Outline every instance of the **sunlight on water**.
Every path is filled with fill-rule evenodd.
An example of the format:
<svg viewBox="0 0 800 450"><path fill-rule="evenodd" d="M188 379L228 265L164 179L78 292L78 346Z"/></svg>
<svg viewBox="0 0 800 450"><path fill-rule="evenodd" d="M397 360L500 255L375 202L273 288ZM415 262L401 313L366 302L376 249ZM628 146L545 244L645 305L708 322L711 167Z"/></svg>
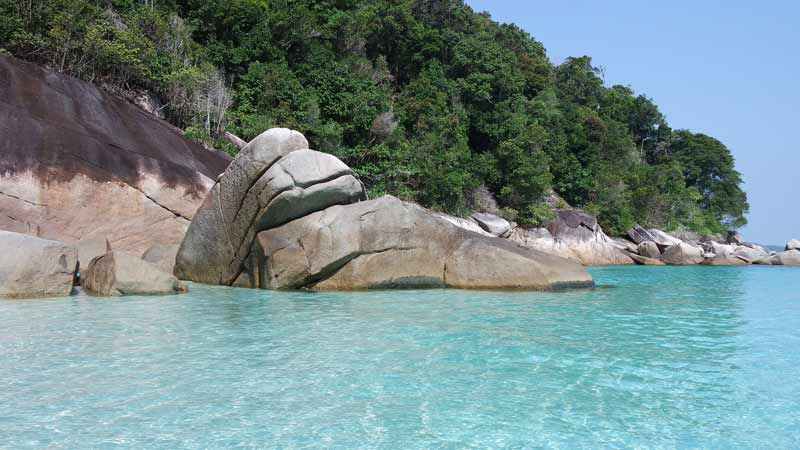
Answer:
<svg viewBox="0 0 800 450"><path fill-rule="evenodd" d="M800 269L784 267L616 267L591 269L601 289L557 293L479 292L434 290L363 293L276 293L192 285L189 295L165 297L75 298L0 302L0 449L160 448L648 448L800 448Z"/></svg>

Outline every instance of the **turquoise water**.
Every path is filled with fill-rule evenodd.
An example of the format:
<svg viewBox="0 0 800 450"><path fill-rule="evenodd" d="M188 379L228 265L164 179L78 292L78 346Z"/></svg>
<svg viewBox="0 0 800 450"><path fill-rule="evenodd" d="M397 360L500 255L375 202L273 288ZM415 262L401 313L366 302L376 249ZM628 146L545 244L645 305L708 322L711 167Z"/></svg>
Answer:
<svg viewBox="0 0 800 450"><path fill-rule="evenodd" d="M6 449L351 448L714 448L800 449L800 269L787 267L605 267L591 269L598 283L612 287L561 293L507 293L432 290L365 293L274 293L193 285L190 295L165 297L95 298L0 301L0 448Z"/></svg>

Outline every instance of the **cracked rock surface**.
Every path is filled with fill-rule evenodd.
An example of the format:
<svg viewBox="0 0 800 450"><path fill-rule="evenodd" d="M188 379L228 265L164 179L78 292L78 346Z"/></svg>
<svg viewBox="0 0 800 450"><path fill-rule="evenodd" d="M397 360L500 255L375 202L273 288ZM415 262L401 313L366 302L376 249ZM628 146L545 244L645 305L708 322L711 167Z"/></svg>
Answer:
<svg viewBox="0 0 800 450"><path fill-rule="evenodd" d="M268 289L301 289L336 290L444 287L506 289L544 289L593 285L592 279L581 265L565 259L526 248L508 240L487 236L460 228L449 221L418 206L389 196L367 201L364 187L349 167L333 156L306 148L307 143L300 133L285 129L271 129L246 146L213 188L196 214L178 253L175 273L179 278L206 283Z"/></svg>
<svg viewBox="0 0 800 450"><path fill-rule="evenodd" d="M208 150L185 138L171 125L91 84L0 54L0 229L63 242L72 245L95 241L109 242L111 247L140 255L153 245L179 245L195 211L199 207L216 177L230 164L230 156ZM90 260L81 260L84 268Z"/></svg>

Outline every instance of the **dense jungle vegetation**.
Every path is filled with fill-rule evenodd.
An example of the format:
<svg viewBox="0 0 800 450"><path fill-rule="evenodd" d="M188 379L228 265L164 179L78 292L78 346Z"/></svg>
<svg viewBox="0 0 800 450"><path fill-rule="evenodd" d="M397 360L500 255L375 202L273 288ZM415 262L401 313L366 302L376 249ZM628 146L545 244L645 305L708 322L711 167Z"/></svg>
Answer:
<svg viewBox="0 0 800 450"><path fill-rule="evenodd" d="M607 231L618 234L636 222L655 228L719 232L744 225L748 204L730 151L715 138L685 130L672 130L654 102L624 86L605 86L601 72L588 56L569 58L557 65L548 60L544 45L513 24L501 24L455 0L0 0L0 50L95 83L113 92L147 92L159 99L164 116L191 136L233 153L237 149L220 138L225 129L247 140L275 125L302 130L315 149L335 154L358 171L373 196L388 193L458 215L473 209L493 210L520 223L534 225L546 222L552 213L546 202L553 190L569 204L594 213Z"/></svg>

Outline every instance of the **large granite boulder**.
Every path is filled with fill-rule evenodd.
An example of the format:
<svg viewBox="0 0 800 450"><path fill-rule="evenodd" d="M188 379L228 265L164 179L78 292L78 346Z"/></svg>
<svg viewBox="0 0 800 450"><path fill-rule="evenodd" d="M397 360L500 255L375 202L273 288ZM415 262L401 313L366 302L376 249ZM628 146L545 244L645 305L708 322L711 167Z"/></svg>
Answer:
<svg viewBox="0 0 800 450"><path fill-rule="evenodd" d="M666 264L659 260L643 256L636 253L626 251L626 255L630 257L637 265L658 266L662 266Z"/></svg>
<svg viewBox="0 0 800 450"><path fill-rule="evenodd" d="M771 264L769 254L765 251L757 247L750 247L743 245L737 245L731 255L732 256L738 258L750 264Z"/></svg>
<svg viewBox="0 0 800 450"><path fill-rule="evenodd" d="M0 231L0 297L25 298L65 296L70 294L72 287L77 264L77 249L73 246L60 242L42 239L23 234L4 231Z"/></svg>
<svg viewBox="0 0 800 450"><path fill-rule="evenodd" d="M86 290L95 295L107 296L126 295L155 295L179 293L187 291L187 287L174 276L132 254L118 251L113 251L93 259L82 273L81 285Z"/></svg>
<svg viewBox="0 0 800 450"><path fill-rule="evenodd" d="M699 264L703 262L705 258L702 249L683 242L681 242L667 247L662 254L662 261L670 265L690 265Z"/></svg>
<svg viewBox="0 0 800 450"><path fill-rule="evenodd" d="M800 240L793 239L788 241L785 247L785 251L796 250L800 250Z"/></svg>
<svg viewBox="0 0 800 450"><path fill-rule="evenodd" d="M512 228L511 223L505 219L496 215L487 213L473 213L472 217L483 230L492 235L498 237L507 237L511 234Z"/></svg>
<svg viewBox="0 0 800 450"><path fill-rule="evenodd" d="M230 162L230 156L210 151L182 136L179 130L123 100L107 93L91 84L0 54L0 211L0 229L75 244L81 242L82 264L87 265L95 251L84 243L99 243L93 248L100 248L107 239L114 248L140 254L154 244L175 245L180 243L196 209L200 206L214 180Z"/></svg>
<svg viewBox="0 0 800 450"><path fill-rule="evenodd" d="M771 263L774 265L800 266L800 250L788 250L783 252L779 252L771 256Z"/></svg>
<svg viewBox="0 0 800 450"><path fill-rule="evenodd" d="M259 136L245 147L215 185L197 213L177 254L175 274L182 279L212 284L232 285L242 273L257 233L337 204L347 204L366 199L365 189L349 167L333 156L307 149L308 143L300 133L286 129L271 129Z"/></svg>
<svg viewBox="0 0 800 450"><path fill-rule="evenodd" d="M364 187L349 168L333 156L307 149L307 143L301 134L287 129L273 129L264 133L245 147L212 189L196 215L176 256L175 274L181 278L205 283L271 289L363 289L397 287L438 287L546 289L573 286L592 286L591 277L579 264L522 247L510 241L464 230L449 219L389 196L367 202Z"/></svg>
<svg viewBox="0 0 800 450"><path fill-rule="evenodd" d="M714 266L743 266L748 265L751 263L730 253L728 254L718 254L704 259L701 264L705 265Z"/></svg>
<svg viewBox="0 0 800 450"><path fill-rule="evenodd" d="M340 290L403 287L438 287L512 289L546 289L592 285L592 279L579 264L518 245L508 240L483 236L460 228L427 212L418 206L387 196L376 200L332 207L258 234L253 250L256 261L253 279L260 288L281 289L310 288L324 290Z"/></svg>
<svg viewBox="0 0 800 450"><path fill-rule="evenodd" d="M661 251L656 243L652 241L645 241L638 245L638 254L645 257L652 259L660 260L662 255Z"/></svg>

